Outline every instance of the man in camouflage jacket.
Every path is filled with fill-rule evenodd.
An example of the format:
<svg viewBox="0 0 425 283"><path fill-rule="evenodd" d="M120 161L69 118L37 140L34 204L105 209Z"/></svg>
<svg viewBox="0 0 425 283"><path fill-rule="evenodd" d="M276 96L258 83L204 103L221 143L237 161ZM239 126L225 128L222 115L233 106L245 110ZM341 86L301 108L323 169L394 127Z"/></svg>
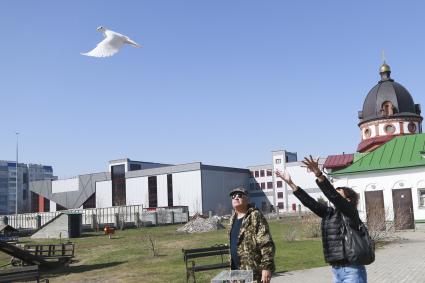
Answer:
<svg viewBox="0 0 425 283"><path fill-rule="evenodd" d="M243 188L239 187L231 191L230 195L232 198L232 205L235 211L230 220L229 235L231 249L230 258L232 269L249 270L253 270L254 278L254 282L262 282L266 283L270 282L272 272L275 271L274 257L275 251L275 246L271 236L268 224L262 213L257 208L249 206L248 192Z"/></svg>

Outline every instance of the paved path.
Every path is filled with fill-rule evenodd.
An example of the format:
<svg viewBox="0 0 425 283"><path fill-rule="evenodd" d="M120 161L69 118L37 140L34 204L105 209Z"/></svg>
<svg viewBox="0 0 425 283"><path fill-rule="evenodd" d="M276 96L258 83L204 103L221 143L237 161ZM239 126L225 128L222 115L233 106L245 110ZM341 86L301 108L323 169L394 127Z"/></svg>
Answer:
<svg viewBox="0 0 425 283"><path fill-rule="evenodd" d="M375 262L367 267L368 281L370 283L425 283L425 231L418 231L414 232L403 232L396 235L401 238L383 248L377 250ZM333 282L330 265L325 267L315 268L304 270L282 273L272 278L271 283L298 283L302 282L307 283L328 283Z"/></svg>

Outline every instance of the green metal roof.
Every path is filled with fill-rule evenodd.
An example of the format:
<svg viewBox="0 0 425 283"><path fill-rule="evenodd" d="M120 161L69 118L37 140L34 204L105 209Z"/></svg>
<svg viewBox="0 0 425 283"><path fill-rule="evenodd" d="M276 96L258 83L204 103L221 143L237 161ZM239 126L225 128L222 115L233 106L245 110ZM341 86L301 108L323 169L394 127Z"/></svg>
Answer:
<svg viewBox="0 0 425 283"><path fill-rule="evenodd" d="M334 172L330 175L342 175L371 171L392 169L421 166L425 166L425 159L423 155L425 156L425 134L415 134L413 135L406 135L397 137L382 145L373 151L362 156L356 156L356 157L352 165L343 169Z"/></svg>

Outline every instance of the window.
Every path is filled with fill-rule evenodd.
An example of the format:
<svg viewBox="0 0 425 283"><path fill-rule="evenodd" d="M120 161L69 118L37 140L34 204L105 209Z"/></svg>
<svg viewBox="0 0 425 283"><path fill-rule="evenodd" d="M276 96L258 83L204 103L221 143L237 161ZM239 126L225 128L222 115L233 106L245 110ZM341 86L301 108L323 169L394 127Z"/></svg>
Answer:
<svg viewBox="0 0 425 283"><path fill-rule="evenodd" d="M111 167L111 171L112 191L112 205L114 206L118 206L125 205L126 203L126 190L125 169L125 165L116 165Z"/></svg>
<svg viewBox="0 0 425 283"><path fill-rule="evenodd" d="M31 192L31 212L39 212L39 195L37 193Z"/></svg>
<svg viewBox="0 0 425 283"><path fill-rule="evenodd" d="M263 181L261 184L261 189L263 189L264 191L265 187L265 183Z"/></svg>
<svg viewBox="0 0 425 283"><path fill-rule="evenodd" d="M273 182L267 182L267 189L272 189L273 187Z"/></svg>
<svg viewBox="0 0 425 283"><path fill-rule="evenodd" d="M256 183L256 189L259 190L261 189L261 187L259 183Z"/></svg>
<svg viewBox="0 0 425 283"><path fill-rule="evenodd" d="M260 177L264 177L265 175L265 174L264 170L260 170Z"/></svg>
<svg viewBox="0 0 425 283"><path fill-rule="evenodd" d="M46 198L44 198L44 212L50 212L50 200Z"/></svg>
<svg viewBox="0 0 425 283"><path fill-rule="evenodd" d="M256 184L254 183L250 183L250 190L255 190L256 186Z"/></svg>
<svg viewBox="0 0 425 283"><path fill-rule="evenodd" d="M277 181L277 188L282 188L283 186L283 185L282 181Z"/></svg>
<svg viewBox="0 0 425 283"><path fill-rule="evenodd" d="M284 209L284 203L282 202L278 202L278 208L280 209Z"/></svg>
<svg viewBox="0 0 425 283"><path fill-rule="evenodd" d="M250 177L253 178L254 176L254 172L252 171L250 171Z"/></svg>
<svg viewBox="0 0 425 283"><path fill-rule="evenodd" d="M388 124L384 126L384 131L388 134L393 134L395 132L395 128L392 124Z"/></svg>
<svg viewBox="0 0 425 283"><path fill-rule="evenodd" d="M254 174L255 172L255 177L259 177L259 171L255 171Z"/></svg>
<svg viewBox="0 0 425 283"><path fill-rule="evenodd" d="M266 175L268 176L272 176L272 170L267 170Z"/></svg>
<svg viewBox="0 0 425 283"><path fill-rule="evenodd" d="M167 177L167 185L168 201L168 206L173 206L173 189L172 174L168 174Z"/></svg>
<svg viewBox="0 0 425 283"><path fill-rule="evenodd" d="M368 138L371 136L371 130L368 128L364 130L364 135L367 139Z"/></svg>
<svg viewBox="0 0 425 283"><path fill-rule="evenodd" d="M281 159L275 159L275 164L281 164Z"/></svg>
<svg viewBox="0 0 425 283"><path fill-rule="evenodd" d="M152 177L148 177L148 197L149 207L157 207L157 177L155 176L150 176Z"/></svg>
<svg viewBox="0 0 425 283"><path fill-rule="evenodd" d="M412 122L411 121L408 125L408 131L411 133L415 133L416 131L416 124Z"/></svg>
<svg viewBox="0 0 425 283"><path fill-rule="evenodd" d="M283 192L278 192L277 194L278 198L282 199L283 197Z"/></svg>
<svg viewBox="0 0 425 283"><path fill-rule="evenodd" d="M419 201L419 208L425 208L425 188L421 188L423 189L418 189Z"/></svg>

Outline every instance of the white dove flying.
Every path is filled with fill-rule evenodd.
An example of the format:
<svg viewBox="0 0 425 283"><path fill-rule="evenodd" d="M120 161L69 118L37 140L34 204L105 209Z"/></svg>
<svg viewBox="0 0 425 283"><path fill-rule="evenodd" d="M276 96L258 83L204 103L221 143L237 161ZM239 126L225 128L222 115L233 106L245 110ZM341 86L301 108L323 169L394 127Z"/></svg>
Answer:
<svg viewBox="0 0 425 283"><path fill-rule="evenodd" d="M113 55L121 49L124 44L129 44L135 47L140 48L141 46L132 40L128 37L119 33L109 30L102 26L97 28L97 31L102 32L105 38L104 40L97 44L97 46L92 50L86 53L81 53L82 55L96 57L108 57Z"/></svg>

